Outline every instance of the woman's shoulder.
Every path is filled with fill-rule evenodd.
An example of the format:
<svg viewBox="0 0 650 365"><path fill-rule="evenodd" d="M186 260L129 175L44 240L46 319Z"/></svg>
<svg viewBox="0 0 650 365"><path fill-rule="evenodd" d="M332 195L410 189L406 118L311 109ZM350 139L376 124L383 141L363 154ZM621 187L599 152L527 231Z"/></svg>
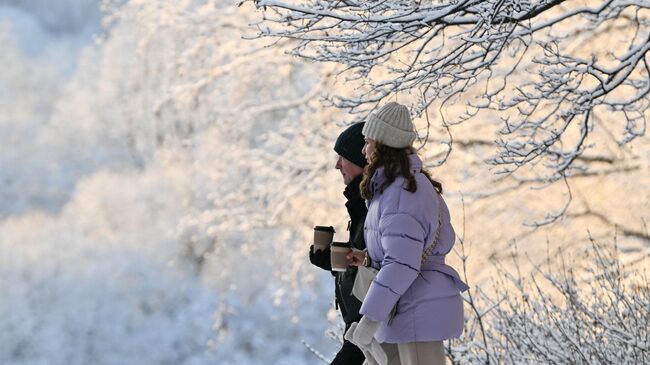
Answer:
<svg viewBox="0 0 650 365"><path fill-rule="evenodd" d="M433 203L436 193L433 187L425 175L419 174L425 179L416 178L417 188L415 192L411 192L405 189L407 183L406 179L400 176L396 178L394 182L384 190L384 193L380 195L382 212L386 214L398 214L403 213L410 214L418 212L422 204L428 204Z"/></svg>

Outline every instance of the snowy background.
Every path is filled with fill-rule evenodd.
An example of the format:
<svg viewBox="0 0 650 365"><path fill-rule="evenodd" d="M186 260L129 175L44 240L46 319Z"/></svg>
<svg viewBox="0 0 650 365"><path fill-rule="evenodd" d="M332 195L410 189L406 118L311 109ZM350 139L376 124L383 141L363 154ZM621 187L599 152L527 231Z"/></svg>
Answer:
<svg viewBox="0 0 650 365"><path fill-rule="evenodd" d="M344 233L346 220L332 143L348 118L343 112L321 105L322 92L346 88L345 82L333 76L335 66L310 64L286 55L281 41L241 39L260 15L255 9L225 1L178 1L5 0L0 2L0 279L0 364L312 364L318 361L302 342L312 345L330 358L338 343L324 334L340 321L334 309L331 276L311 266L306 258L312 226L329 223ZM646 268L649 249L647 222L650 215L650 148L646 137L622 149L604 148L629 169L577 179L572 186L573 205L565 219L536 231L523 224L543 218L545 213L561 208L567 194L565 186L506 188L483 161L493 149L480 143L455 152L434 174L442 180L458 232L471 247L468 272L469 285L487 285L494 272L487 263L508 254L504 248L513 243L535 260L549 251L582 249L589 234L608 241L616 231L622 261L632 269ZM468 132L494 133L487 123L468 126ZM421 152L433 162L440 150L433 144Z"/></svg>

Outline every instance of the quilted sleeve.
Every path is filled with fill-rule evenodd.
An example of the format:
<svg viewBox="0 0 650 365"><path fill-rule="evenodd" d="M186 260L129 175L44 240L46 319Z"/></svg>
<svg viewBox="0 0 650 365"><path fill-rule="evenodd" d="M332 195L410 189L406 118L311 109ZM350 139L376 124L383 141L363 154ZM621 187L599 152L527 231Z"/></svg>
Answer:
<svg viewBox="0 0 650 365"><path fill-rule="evenodd" d="M387 321L390 313L399 298L410 286L420 272L421 258L423 250L425 233L423 228L414 217L406 213L384 214L379 221L380 241L384 254L379 272L372 284L364 301L360 312L375 321Z"/></svg>

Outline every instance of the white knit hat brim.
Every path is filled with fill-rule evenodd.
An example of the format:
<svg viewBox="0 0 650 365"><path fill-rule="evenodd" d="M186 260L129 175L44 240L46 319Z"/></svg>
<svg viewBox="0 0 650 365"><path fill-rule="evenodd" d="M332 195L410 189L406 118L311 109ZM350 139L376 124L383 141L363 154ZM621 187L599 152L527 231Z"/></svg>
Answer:
<svg viewBox="0 0 650 365"><path fill-rule="evenodd" d="M381 143L387 146L395 148L403 148L410 147L417 137L417 132L410 130L403 130L387 123L379 118L375 114L371 114L366 121L362 132L365 137Z"/></svg>

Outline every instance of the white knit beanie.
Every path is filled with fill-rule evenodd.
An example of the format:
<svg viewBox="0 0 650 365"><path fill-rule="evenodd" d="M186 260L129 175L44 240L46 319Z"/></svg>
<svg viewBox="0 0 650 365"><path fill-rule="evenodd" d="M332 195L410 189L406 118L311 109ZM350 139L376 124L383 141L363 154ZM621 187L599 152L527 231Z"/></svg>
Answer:
<svg viewBox="0 0 650 365"><path fill-rule="evenodd" d="M363 135L368 138L394 148L405 148L411 146L417 136L407 107L395 102L390 102L382 107L379 111L369 116L362 131Z"/></svg>

